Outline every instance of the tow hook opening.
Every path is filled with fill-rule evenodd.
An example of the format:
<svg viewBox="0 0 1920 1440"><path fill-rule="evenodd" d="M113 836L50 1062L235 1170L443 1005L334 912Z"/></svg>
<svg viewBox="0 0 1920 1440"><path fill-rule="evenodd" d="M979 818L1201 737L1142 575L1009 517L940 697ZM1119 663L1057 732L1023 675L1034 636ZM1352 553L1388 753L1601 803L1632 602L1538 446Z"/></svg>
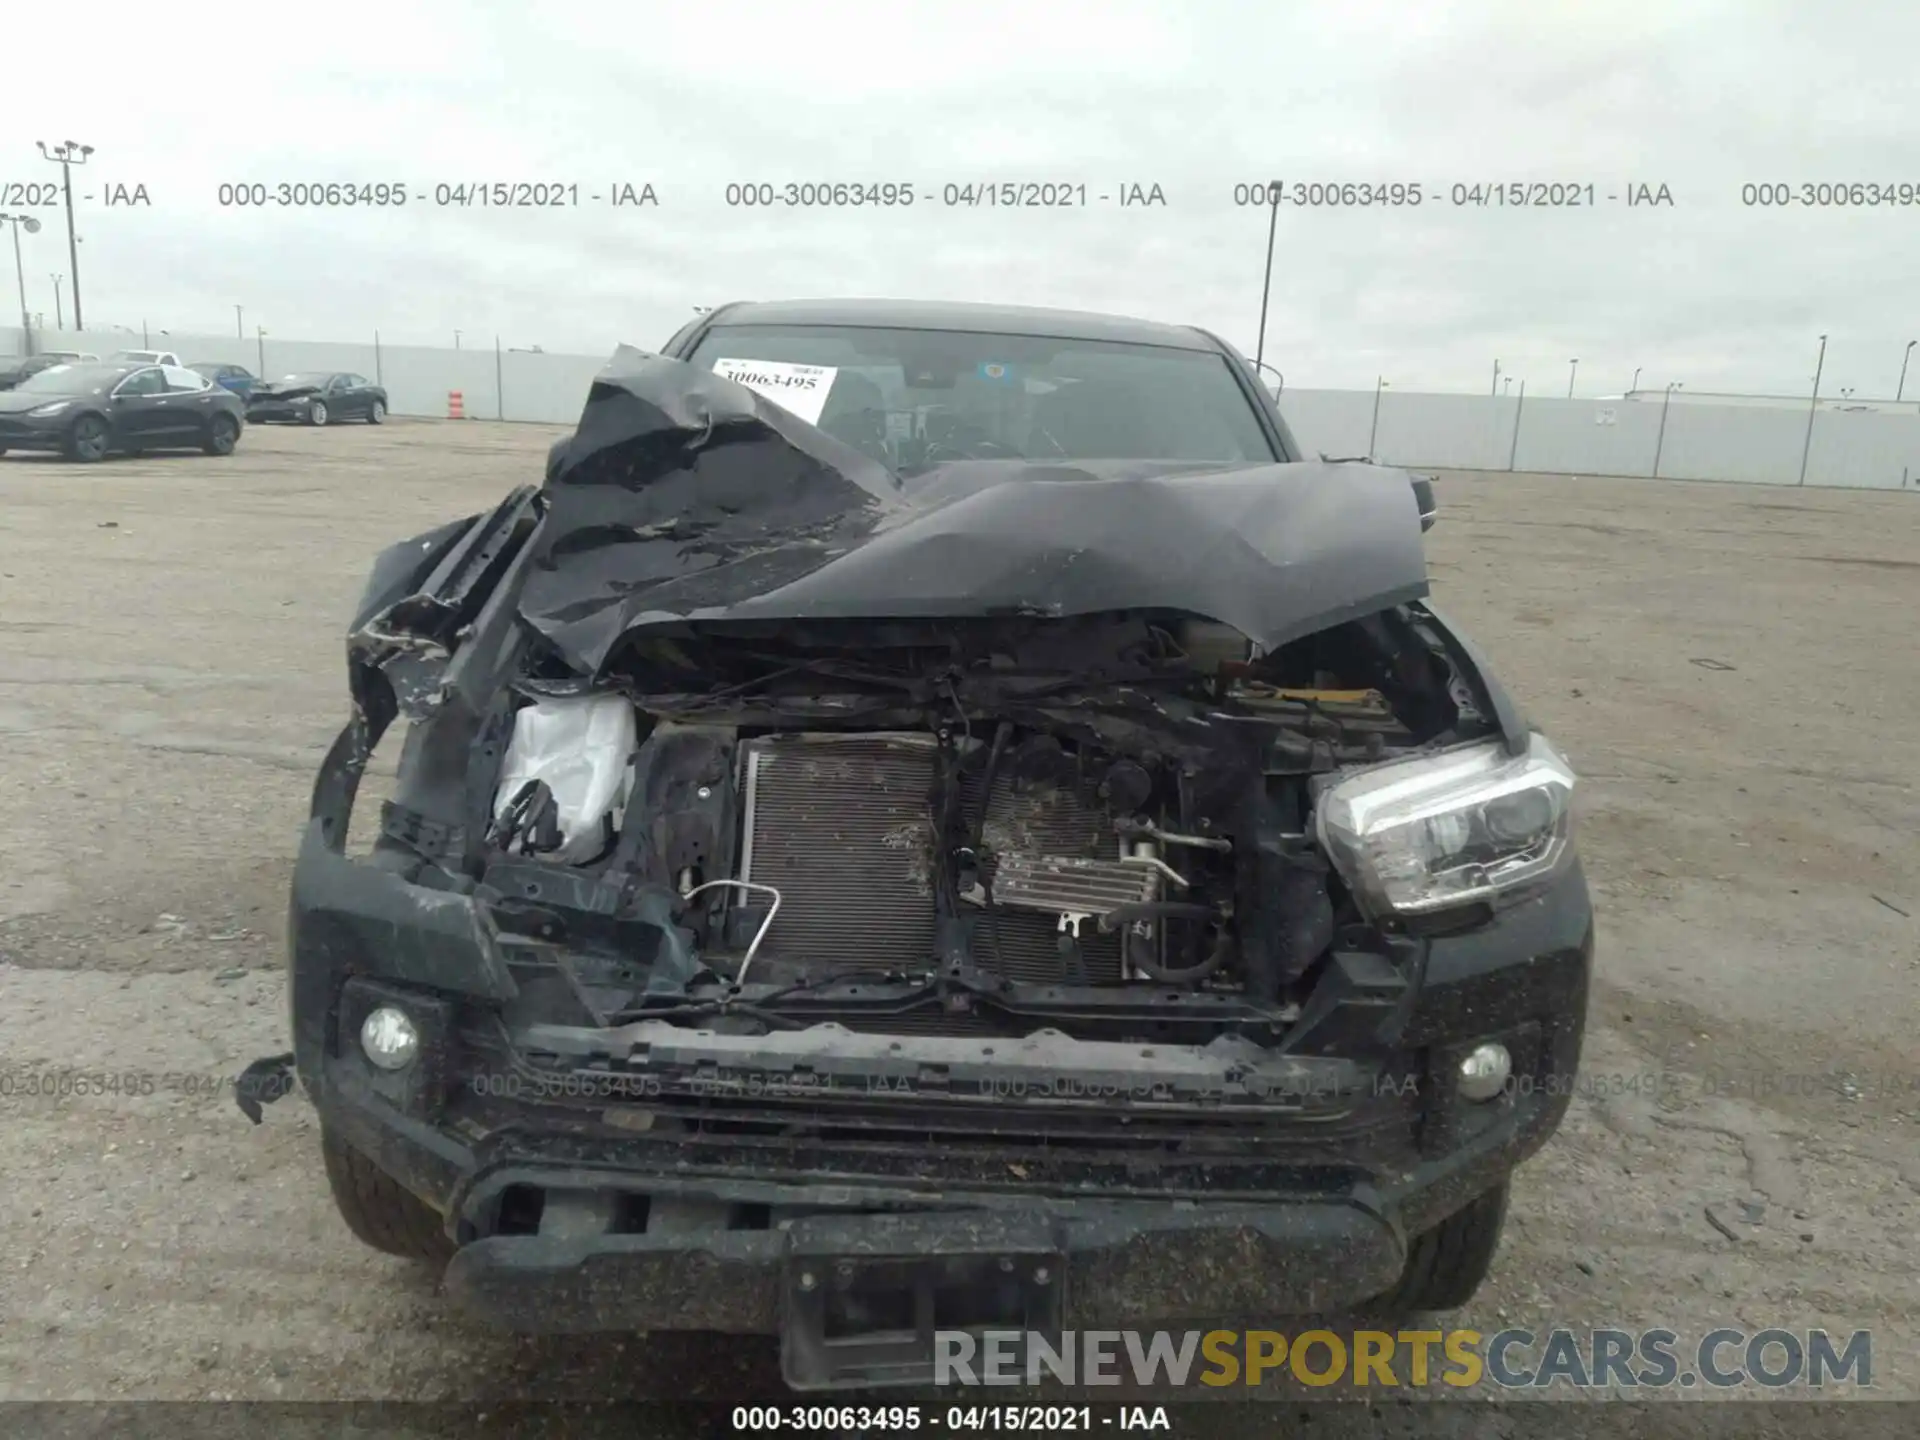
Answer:
<svg viewBox="0 0 1920 1440"><path fill-rule="evenodd" d="M506 1185L480 1213L478 1225L470 1238L521 1237L592 1239L610 1236L660 1236L698 1232L766 1231L772 1227L772 1208L765 1204L729 1202L702 1197L659 1194L621 1187L591 1190L520 1181Z"/></svg>

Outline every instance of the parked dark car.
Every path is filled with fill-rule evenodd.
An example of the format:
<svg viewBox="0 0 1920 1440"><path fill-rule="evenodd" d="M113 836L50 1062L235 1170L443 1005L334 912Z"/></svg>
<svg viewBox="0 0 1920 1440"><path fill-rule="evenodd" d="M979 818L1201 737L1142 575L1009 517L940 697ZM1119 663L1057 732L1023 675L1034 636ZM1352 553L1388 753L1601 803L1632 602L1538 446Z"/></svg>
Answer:
<svg viewBox="0 0 1920 1440"><path fill-rule="evenodd" d="M214 383L246 399L258 382L256 377L246 367L236 364L221 362L202 362L188 367Z"/></svg>
<svg viewBox="0 0 1920 1440"><path fill-rule="evenodd" d="M332 1197L351 1230L376 1249L442 1262L455 1300L518 1331L699 1330L781 1334L785 1378L802 1390L929 1381L933 1332L1243 1323L1358 1306L1409 1313L1465 1303L1495 1258L1512 1174L1561 1124L1577 1073L1594 941L1589 896L1570 833L1574 774L1458 631L1429 606L1421 498L1403 469L1306 459L1248 361L1206 331L1111 317L966 305L826 301L722 306L651 354L618 352L537 484L378 558L346 642L352 717L321 766L292 882L289 935L293 1051L249 1066L237 1094L251 1117L297 1078L316 1106ZM367 859L343 850L362 769L396 716L412 725Z"/></svg>
<svg viewBox="0 0 1920 1440"><path fill-rule="evenodd" d="M114 452L137 454L149 450L193 447L214 455L231 455L243 430L244 416L241 400L196 373L181 367L100 363L60 366L44 370L0 395L0 455L11 450L53 450L81 462L97 461Z"/></svg>
<svg viewBox="0 0 1920 1440"><path fill-rule="evenodd" d="M50 368L78 362L96 357L84 357L75 352L45 352L27 357L10 357L0 360L0 391L12 389L23 380Z"/></svg>
<svg viewBox="0 0 1920 1440"><path fill-rule="evenodd" d="M388 409L387 391L362 376L346 372L298 372L270 381L255 381L247 400L247 418L252 421L287 421L323 426L345 419L363 419L372 424L383 423Z"/></svg>

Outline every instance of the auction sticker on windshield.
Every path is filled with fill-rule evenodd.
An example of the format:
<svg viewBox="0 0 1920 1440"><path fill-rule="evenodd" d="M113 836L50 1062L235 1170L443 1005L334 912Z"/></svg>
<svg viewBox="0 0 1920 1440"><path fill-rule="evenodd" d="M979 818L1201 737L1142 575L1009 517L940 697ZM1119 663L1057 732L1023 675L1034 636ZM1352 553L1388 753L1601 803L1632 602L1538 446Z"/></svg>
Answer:
<svg viewBox="0 0 1920 1440"><path fill-rule="evenodd" d="M719 357L714 361L712 373L736 382L782 406L809 424L817 424L837 373L837 368L790 363Z"/></svg>

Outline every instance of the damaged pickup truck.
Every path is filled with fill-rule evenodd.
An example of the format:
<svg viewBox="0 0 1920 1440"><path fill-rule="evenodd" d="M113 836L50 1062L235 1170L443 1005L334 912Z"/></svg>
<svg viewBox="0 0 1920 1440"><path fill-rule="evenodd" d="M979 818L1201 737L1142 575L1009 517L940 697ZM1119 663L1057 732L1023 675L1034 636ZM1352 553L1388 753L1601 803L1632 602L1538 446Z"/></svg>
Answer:
<svg viewBox="0 0 1920 1440"><path fill-rule="evenodd" d="M928 1381L936 1332L1254 1322L1317 1311L1450 1309L1469 1299L1495 1255L1511 1174L1560 1124L1578 1061L1593 944L1588 894L1570 839L1573 772L1426 599L1423 508L1406 471L1305 459L1244 357L1202 331L1094 316L973 306L799 302L721 307L653 353L618 351L538 485L380 557L347 644L353 713L318 777L290 900L292 1054L256 1065L255 1080L293 1070L320 1114L327 1175L346 1224L382 1251L445 1262L448 1293L509 1328L535 1332L684 1329L779 1335L787 1383L806 1390ZM395 790L363 859L344 848L357 782L395 719L408 722Z"/></svg>

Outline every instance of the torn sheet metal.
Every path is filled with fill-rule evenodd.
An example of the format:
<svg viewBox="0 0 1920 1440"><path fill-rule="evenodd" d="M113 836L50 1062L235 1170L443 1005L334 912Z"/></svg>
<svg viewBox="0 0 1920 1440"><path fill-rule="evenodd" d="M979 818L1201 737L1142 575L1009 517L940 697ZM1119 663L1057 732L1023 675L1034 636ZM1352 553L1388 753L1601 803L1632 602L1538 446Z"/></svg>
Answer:
<svg viewBox="0 0 1920 1440"><path fill-rule="evenodd" d="M1229 624L1267 648L1428 593L1418 505L1404 470L1321 463L1202 467L1127 461L962 461L904 480L751 389L684 363L623 347L595 380L575 436L551 455L545 489L549 507L520 599L521 615L579 670L595 673L627 633L690 624L868 618L1061 617L1140 607L1178 611Z"/></svg>

